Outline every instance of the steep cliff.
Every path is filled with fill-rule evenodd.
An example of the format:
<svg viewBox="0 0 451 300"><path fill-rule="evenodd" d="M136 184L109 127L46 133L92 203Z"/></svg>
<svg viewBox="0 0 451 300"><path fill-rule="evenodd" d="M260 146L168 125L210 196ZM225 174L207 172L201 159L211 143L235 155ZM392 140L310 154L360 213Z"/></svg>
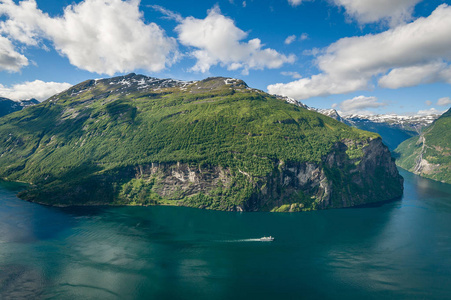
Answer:
<svg viewBox="0 0 451 300"><path fill-rule="evenodd" d="M424 177L451 184L451 108L424 130L419 137L414 137L400 144L395 151L398 156L397 164L403 168Z"/></svg>
<svg viewBox="0 0 451 300"><path fill-rule="evenodd" d="M239 169L234 171L228 168L190 166L186 164L155 164L137 168L134 179L119 193L129 201L133 201L144 189L146 194L154 193L156 203L165 199L181 205L226 210L251 211L265 210L280 211L294 211L349 207L394 199L401 196L403 179L399 175L387 147L383 145L380 139L374 139L357 144L364 155L351 159L347 150L356 145L351 141L334 145L333 150L318 163L287 161L273 161L272 170L265 177L254 176ZM141 180L141 186L131 194L129 188Z"/></svg>
<svg viewBox="0 0 451 300"><path fill-rule="evenodd" d="M349 127L333 119L278 99L261 91L250 88L243 81L229 78L210 78L197 82L185 82L167 79L159 79L132 74L109 79L86 81L30 109L12 114L0 120L0 176L5 179L31 182L31 187L20 194L23 199L51 205L95 205L99 204L126 205L180 205L221 210L268 211L292 211L346 207L389 200L402 195L402 181L386 147L382 144L378 135Z"/></svg>

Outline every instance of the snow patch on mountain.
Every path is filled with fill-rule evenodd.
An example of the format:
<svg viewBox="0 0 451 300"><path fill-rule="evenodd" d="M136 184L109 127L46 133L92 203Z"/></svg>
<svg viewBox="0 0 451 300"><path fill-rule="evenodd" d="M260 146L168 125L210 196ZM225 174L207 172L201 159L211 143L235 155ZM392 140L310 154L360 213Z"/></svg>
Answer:
<svg viewBox="0 0 451 300"><path fill-rule="evenodd" d="M335 119L349 125L355 125L356 122L364 122L383 123L394 126L408 126L412 127L421 128L425 127L431 124L441 116L439 114L421 115L407 115L385 114L366 115L354 114L343 116L340 115L337 110L333 109L321 109L308 106L292 98L278 95L273 95L279 99L306 109L317 112Z"/></svg>

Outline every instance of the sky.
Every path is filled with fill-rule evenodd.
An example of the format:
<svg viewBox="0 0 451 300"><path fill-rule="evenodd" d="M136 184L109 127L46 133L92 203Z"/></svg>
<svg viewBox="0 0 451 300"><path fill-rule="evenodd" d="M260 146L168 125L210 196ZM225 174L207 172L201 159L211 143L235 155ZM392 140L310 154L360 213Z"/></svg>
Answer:
<svg viewBox="0 0 451 300"><path fill-rule="evenodd" d="M80 1L58 0L0 0L0 96L15 100L35 98L41 101L84 80L124 75L132 72L154 77L187 80L199 80L214 76L240 78L250 86L270 93L288 96L315 108L336 108L342 115L357 114L394 114L411 115L440 113L451 107L451 1L425 0L222 0L213 1L89 0Z"/></svg>

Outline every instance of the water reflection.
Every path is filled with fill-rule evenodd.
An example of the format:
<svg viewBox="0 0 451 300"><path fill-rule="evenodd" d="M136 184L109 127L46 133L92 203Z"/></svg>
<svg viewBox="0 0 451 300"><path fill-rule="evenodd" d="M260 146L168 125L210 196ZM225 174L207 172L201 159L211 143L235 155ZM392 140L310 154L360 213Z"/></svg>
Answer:
<svg viewBox="0 0 451 300"><path fill-rule="evenodd" d="M425 199L432 198L436 198L451 199L451 185L439 182L429 179L417 176L411 173L405 171L401 173L406 177L409 177L409 183L415 187L417 196Z"/></svg>
<svg viewBox="0 0 451 300"><path fill-rule="evenodd" d="M451 242L450 236L447 232L451 229L450 207L451 195L451 186L442 184L401 171L402 176L406 179L404 196L401 203L391 203L379 209L386 210L383 214L388 216L387 222L381 224L383 229L377 234L370 235L367 241L361 240L359 245L341 247L329 253L334 273L334 278L341 280L348 288L341 291L343 296L353 295L357 298L363 296L361 288L366 292L372 290L372 298L391 297L436 298L446 298L450 290L444 287L451 285L451 260L449 253ZM358 289L349 287L359 287Z"/></svg>
<svg viewBox="0 0 451 300"><path fill-rule="evenodd" d="M417 298L444 297L451 293L451 259L448 254L451 249L451 217L448 186L437 185L407 173L403 175L406 179L404 199L378 207L287 214L218 212L174 207L138 207L50 208L18 200L11 191L0 188L0 295L2 299L21 291L24 297L31 294L45 298L97 299L132 298L226 299L273 298L377 298L386 297ZM268 235L276 236L273 243L246 242L246 240Z"/></svg>

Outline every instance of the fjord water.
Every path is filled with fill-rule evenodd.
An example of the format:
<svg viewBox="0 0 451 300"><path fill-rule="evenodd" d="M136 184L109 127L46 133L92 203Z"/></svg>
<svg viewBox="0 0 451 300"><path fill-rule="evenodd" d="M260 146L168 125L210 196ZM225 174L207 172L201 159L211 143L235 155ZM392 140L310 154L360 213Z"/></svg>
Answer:
<svg viewBox="0 0 451 300"><path fill-rule="evenodd" d="M440 299L451 297L451 185L442 184L401 171L405 179L405 193L402 200L375 207L295 213L241 213L210 211L176 207L111 207L59 208L42 206L16 199L17 186L10 183L0 183L0 299L252 299L256 298L279 299L319 298L324 299L375 299L386 298L409 299L415 298ZM267 235L275 236L275 242L260 242L255 239Z"/></svg>

